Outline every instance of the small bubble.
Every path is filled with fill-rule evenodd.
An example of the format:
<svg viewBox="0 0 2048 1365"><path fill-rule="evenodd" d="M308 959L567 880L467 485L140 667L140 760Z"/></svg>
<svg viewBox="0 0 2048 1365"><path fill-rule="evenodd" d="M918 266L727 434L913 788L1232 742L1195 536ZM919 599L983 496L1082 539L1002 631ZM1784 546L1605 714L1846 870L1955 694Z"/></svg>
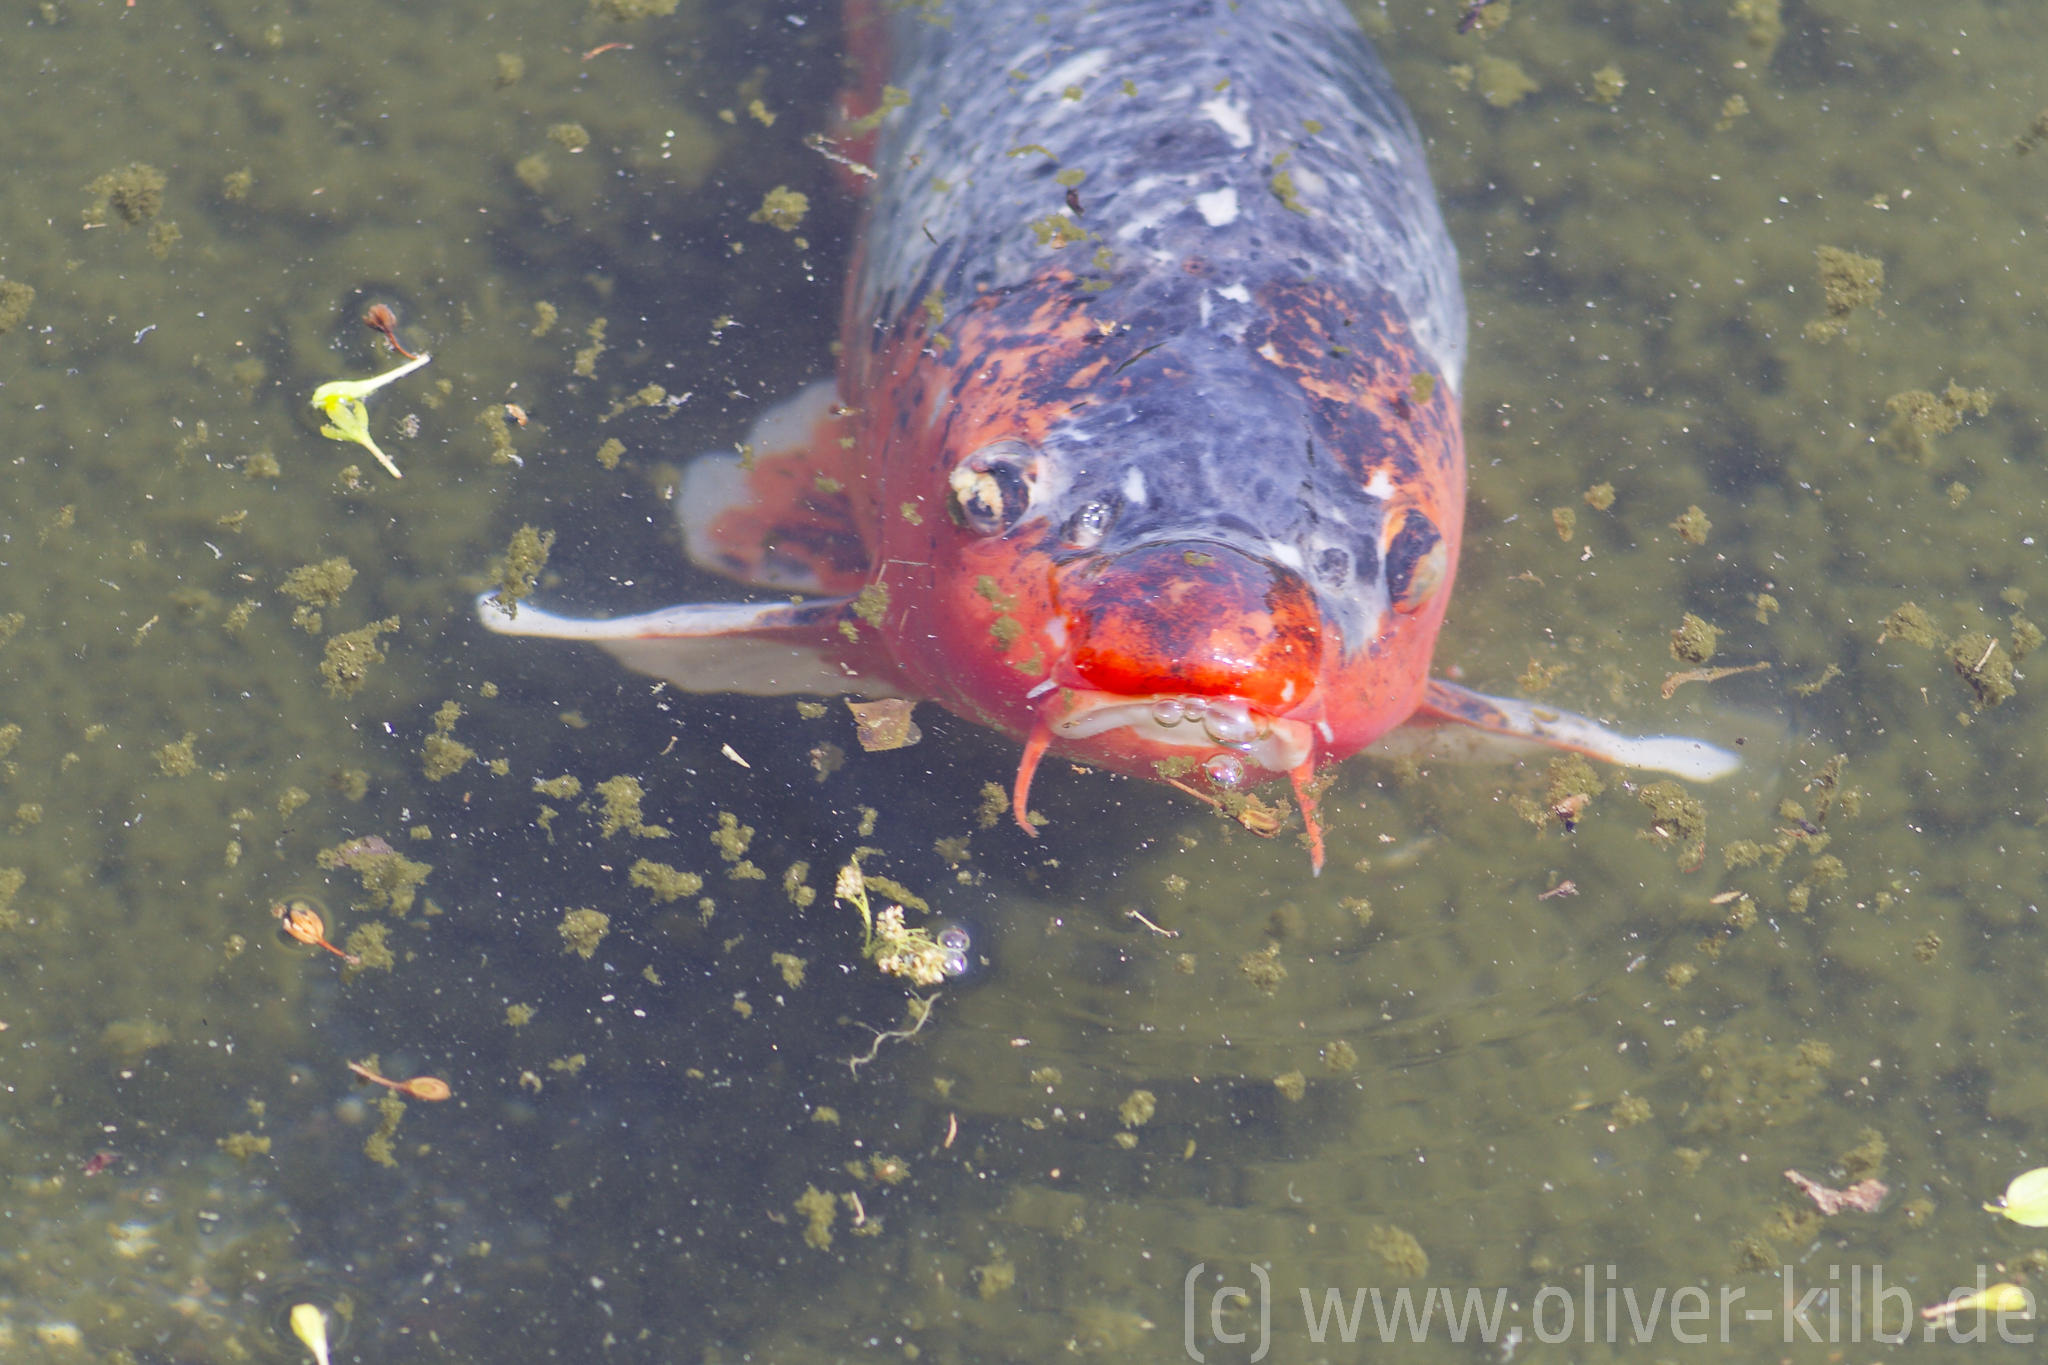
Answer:
<svg viewBox="0 0 2048 1365"><path fill-rule="evenodd" d="M1202 721L1206 735L1216 743L1235 747L1252 744L1259 736L1259 723L1241 702L1219 702L1210 706Z"/></svg>
<svg viewBox="0 0 2048 1365"><path fill-rule="evenodd" d="M1241 758L1232 753L1223 753L1212 756L1203 765L1205 774L1212 785L1227 790L1236 790L1244 784L1246 776L1245 766Z"/></svg>

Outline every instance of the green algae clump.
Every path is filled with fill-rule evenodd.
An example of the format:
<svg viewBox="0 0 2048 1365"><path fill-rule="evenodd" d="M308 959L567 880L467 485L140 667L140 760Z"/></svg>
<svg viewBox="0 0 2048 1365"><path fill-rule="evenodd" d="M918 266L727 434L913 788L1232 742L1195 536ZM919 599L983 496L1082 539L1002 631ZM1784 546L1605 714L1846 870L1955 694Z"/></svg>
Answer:
<svg viewBox="0 0 2048 1365"><path fill-rule="evenodd" d="M1425 1250L1413 1235L1395 1225L1375 1225L1368 1231L1365 1239L1367 1247L1396 1278L1413 1280L1426 1276L1430 1261Z"/></svg>
<svg viewBox="0 0 2048 1365"><path fill-rule="evenodd" d="M456 773L478 756L474 749L444 733L437 732L427 736L421 745L422 773L430 781L439 781Z"/></svg>
<svg viewBox="0 0 2048 1365"><path fill-rule="evenodd" d="M1680 626L1671 632L1669 648L1672 656L1682 662L1698 665L1706 664L1716 652L1719 633L1718 629L1697 616L1688 613L1683 616Z"/></svg>
<svg viewBox="0 0 2048 1365"><path fill-rule="evenodd" d="M1882 622L1879 644L1890 638L1897 638L1926 649L1937 648L1942 642L1940 633L1929 614L1917 604L1909 601L1893 611Z"/></svg>
<svg viewBox="0 0 2048 1365"><path fill-rule="evenodd" d="M1616 1128L1626 1128L1638 1126L1654 1117L1651 1105L1641 1097L1625 1094L1611 1106L1610 1117Z"/></svg>
<svg viewBox="0 0 2048 1365"><path fill-rule="evenodd" d="M1706 809L1702 802L1692 797L1676 782L1664 781L1644 786L1638 793L1638 800L1652 812L1648 837L1670 840L1677 849L1681 871L1697 870L1705 857Z"/></svg>
<svg viewBox="0 0 2048 1365"><path fill-rule="evenodd" d="M786 233L791 232L801 225L810 208L808 195L779 184L767 192L760 207L751 215L749 221L768 224Z"/></svg>
<svg viewBox="0 0 2048 1365"><path fill-rule="evenodd" d="M507 545L502 573L492 601L508 618L517 616L518 603L531 593L539 575L545 566L555 538L553 531L543 532L530 525L522 525L513 535Z"/></svg>
<svg viewBox="0 0 2048 1365"><path fill-rule="evenodd" d="M1569 834L1575 830L1577 822L1592 799L1604 790L1605 784L1588 761L1578 754L1565 754L1552 759L1547 768L1546 790L1540 799L1518 795L1511 804L1518 816L1540 829L1555 819ZM1368 906L1365 917L1371 917Z"/></svg>
<svg viewBox="0 0 2048 1365"><path fill-rule="evenodd" d="M728 812L720 811L718 815L718 829L709 835L710 840L726 862L736 863L744 857L756 832L753 826L740 824L736 816Z"/></svg>
<svg viewBox="0 0 2048 1365"><path fill-rule="evenodd" d="M1540 90L1540 85L1521 64L1512 60L1482 55L1474 64L1478 91L1487 104L1495 108L1507 109Z"/></svg>
<svg viewBox="0 0 2048 1365"><path fill-rule="evenodd" d="M649 825L642 821L642 806L644 791L637 779L627 775L621 775L596 784L594 790L604 803L599 830L603 837L610 838L622 830L641 838L667 838L671 832L664 827Z"/></svg>
<svg viewBox="0 0 2048 1365"><path fill-rule="evenodd" d="M1885 275L1883 261L1824 244L1817 249L1818 270L1826 316L1806 324L1802 334L1807 340L1824 343L1847 334L1847 318L1859 308L1875 305L1881 298Z"/></svg>
<svg viewBox="0 0 2048 1365"><path fill-rule="evenodd" d="M983 1301L991 1301L1014 1287L1016 1278L1016 1266L999 1251L989 1264L973 1267L978 1280L978 1292Z"/></svg>
<svg viewBox="0 0 2048 1365"><path fill-rule="evenodd" d="M457 772L478 756L474 749L453 739L451 731L463 712L459 703L449 699L437 710L433 732L422 743L423 773L430 781L438 781Z"/></svg>
<svg viewBox="0 0 2048 1365"><path fill-rule="evenodd" d="M2015 694L2013 661L2003 644L1994 637L1980 632L1965 632L1949 644L1948 657L1956 671L1972 689L1974 709L1979 710L2004 702Z"/></svg>
<svg viewBox="0 0 2048 1365"><path fill-rule="evenodd" d="M386 1089L375 1102L380 1118L378 1126L365 1140L363 1148L366 1157L376 1164L395 1168L397 1164L394 1139L407 1108L396 1094Z"/></svg>
<svg viewBox="0 0 2048 1365"><path fill-rule="evenodd" d="M155 217L161 209L167 180L162 171L144 163L137 162L97 177L86 189L95 199L86 211L85 220L89 226L109 222L109 211L127 224L136 225Z"/></svg>
<svg viewBox="0 0 2048 1365"><path fill-rule="evenodd" d="M1736 0L1730 9L1731 16L1744 22L1746 39L1750 46L1760 52L1764 61L1769 61L1784 33L1784 23L1781 12L1781 0Z"/></svg>
<svg viewBox="0 0 2048 1365"><path fill-rule="evenodd" d="M387 656L378 643L380 636L400 629L400 619L393 616L353 631L333 636L327 643L320 669L330 696L353 696L362 689L371 666L384 661Z"/></svg>
<svg viewBox="0 0 2048 1365"><path fill-rule="evenodd" d="M388 928L384 923L370 922L361 925L350 933L344 944L348 953L356 959L356 963L345 970L343 979L350 979L359 972L370 970L393 971L397 959L388 945Z"/></svg>
<svg viewBox="0 0 2048 1365"><path fill-rule="evenodd" d="M1239 968L1248 981L1263 993L1272 995L1288 975L1287 969L1280 961L1280 944L1271 941L1262 949L1247 953L1240 959Z"/></svg>
<svg viewBox="0 0 2048 1365"><path fill-rule="evenodd" d="M359 861L354 866L372 905L399 914L409 913L415 902L417 889L431 871L431 864L408 859L393 852Z"/></svg>
<svg viewBox="0 0 2048 1365"><path fill-rule="evenodd" d="M241 1132L219 1139L216 1145L241 1164L256 1156L269 1155L273 1141L270 1137L248 1132Z"/></svg>
<svg viewBox="0 0 2048 1365"><path fill-rule="evenodd" d="M1705 544L1712 529L1712 523L1698 505L1690 505L1682 515L1669 524L1672 529L1676 530L1683 541L1696 546Z"/></svg>
<svg viewBox="0 0 2048 1365"><path fill-rule="evenodd" d="M22 325L27 319L37 291L29 284L0 277L0 335L4 335Z"/></svg>
<svg viewBox="0 0 2048 1365"><path fill-rule="evenodd" d="M198 770L195 747L196 735L188 731L179 742L166 744L157 749L156 757L161 771L167 777L182 777L190 775Z"/></svg>
<svg viewBox="0 0 2048 1365"><path fill-rule="evenodd" d="M642 858L629 868L628 879L631 885L649 890L657 901L665 903L699 893L704 885L702 875L691 872L682 871L665 864Z"/></svg>
<svg viewBox="0 0 2048 1365"><path fill-rule="evenodd" d="M415 901L417 888L433 870L430 864L409 860L394 851L379 837L371 836L319 851L315 861L324 871L346 867L356 872L369 899L365 904L371 908L385 908L398 915L409 912Z"/></svg>
<svg viewBox="0 0 2048 1365"><path fill-rule="evenodd" d="M803 1239L808 1246L821 1251L829 1249L832 1243L832 1228L837 1215L838 1199L812 1185L807 1185L805 1192L795 1201L794 1208L806 1218Z"/></svg>
<svg viewBox="0 0 2048 1365"><path fill-rule="evenodd" d="M565 953L573 953L583 959L590 959L601 942L609 933L610 916L594 909L586 908L567 911L557 928L563 940Z"/></svg>
<svg viewBox="0 0 2048 1365"><path fill-rule="evenodd" d="M1992 400L1990 392L1985 388L1967 389L1952 380L1941 395L1922 390L1909 390L1891 395L1884 404L1891 418L1879 439L1905 455L1925 464L1932 456L1932 438L1954 431L1968 415L1987 415Z"/></svg>
<svg viewBox="0 0 2048 1365"><path fill-rule="evenodd" d="M853 614L873 628L880 629L889 609L890 595L887 585L878 580L864 586L854 599L851 608Z"/></svg>
<svg viewBox="0 0 2048 1365"><path fill-rule="evenodd" d="M26 875L21 869L12 867L0 867L0 929L12 929L18 927L20 920L20 912L12 906L14 898L26 882Z"/></svg>

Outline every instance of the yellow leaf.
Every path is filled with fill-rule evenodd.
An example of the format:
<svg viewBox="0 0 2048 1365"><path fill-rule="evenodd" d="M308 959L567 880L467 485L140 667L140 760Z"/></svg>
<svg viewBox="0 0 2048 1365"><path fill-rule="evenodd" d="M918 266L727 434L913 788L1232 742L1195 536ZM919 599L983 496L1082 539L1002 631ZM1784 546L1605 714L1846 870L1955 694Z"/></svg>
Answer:
<svg viewBox="0 0 2048 1365"><path fill-rule="evenodd" d="M423 354L403 365L367 380L329 382L316 388L311 397L311 404L329 418L329 424L321 427L321 434L331 440L353 442L366 448L394 478L402 478L399 468L375 443L369 432L367 407L364 400L378 389L420 368L431 360L431 356Z"/></svg>
<svg viewBox="0 0 2048 1365"><path fill-rule="evenodd" d="M2048 1166L2024 1172L2011 1181L2000 1204L1984 1204L1986 1211L1997 1213L2020 1225L2030 1227L2048 1227Z"/></svg>
<svg viewBox="0 0 2048 1365"><path fill-rule="evenodd" d="M1974 1312L2032 1317L2033 1313L2032 1296L2020 1286L2007 1282L2001 1282L1982 1290L1921 1309L1921 1316L1928 1321L1940 1321Z"/></svg>

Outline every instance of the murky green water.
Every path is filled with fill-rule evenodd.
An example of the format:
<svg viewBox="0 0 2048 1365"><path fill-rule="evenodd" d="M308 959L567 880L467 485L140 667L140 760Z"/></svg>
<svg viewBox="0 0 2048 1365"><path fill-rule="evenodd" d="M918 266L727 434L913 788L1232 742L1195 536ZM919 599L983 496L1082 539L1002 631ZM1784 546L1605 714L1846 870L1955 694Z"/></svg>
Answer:
<svg viewBox="0 0 2048 1365"><path fill-rule="evenodd" d="M1878 1273L1925 1306L1977 1275L2026 1281L2039 1238L1977 1208L2043 1157L2040 703L2021 659L2016 696L1983 710L1942 650L1884 637L1887 614L1916 601L1969 665L2041 605L2048 151L2014 152L2042 104L2039 16L2020 3L1794 3L1776 42L1722 4L1524 3L1490 40L1455 35L1456 5L1373 4L1366 17L1426 132L1471 292L1473 513L1440 665L1485 688L1562 666L1547 695L1639 730L1701 730L1744 745L1749 766L1706 801L1703 868L1625 787L1598 796L1571 836L1520 817L1544 770L1355 767L1329 798L1330 872L1129 782L1048 771L1033 795L1054 822L1037 846L975 823L981 783L1009 778L1010 746L935 715L919 748L863 756L842 714L803 720L788 701L677 697L569 651L483 638L466 605L517 525L554 530L553 599L622 608L722 591L676 567L662 463L739 440L755 412L825 367L848 213L804 134L824 126L840 66L828 7L736 4L618 23L576 5L58 3L16 7L0 40L11 177L0 203L0 276L37 292L0 347L8 474L0 519L1 714L0 867L20 873L0 936L0 1349L10 1361L298 1359L276 1317L304 1298L348 1307L347 1359L1185 1359L1184 1288L1208 1360L1246 1359L1259 1314L1218 1287L1271 1285L1273 1360L1348 1359L1364 1347L1310 1339L1299 1290L1504 1287L1527 1353L1562 1322L1546 1286L1743 1292L1728 1343L1655 1335L1660 1355L1820 1359L1838 1346L1784 1334L1783 1291ZM990 964L857 1075L845 1062L902 1019L903 993L858 965L857 926L828 903L832 872L854 848L971 926ZM312 388L396 363L358 316L381 300L432 365L371 398L372 430L406 478L317 433ZM280 937L269 905L315 894L337 942L381 928L392 965L359 969ZM327 851L370 837L429 867L410 908L384 909ZM1882 259L1884 292L1820 343L1822 245ZM407 1103L382 1165L364 1152L386 1115L346 1068L374 1056L387 1075L445 1078L452 1101ZM1722 628L1717 664L1772 667L1658 696L1684 612ZM1919 441L1888 432L1890 396L1985 388L1990 410ZM1789 1167L1838 1186L1874 1172L1893 1187L1883 1210L1818 1220L1782 1178ZM328 640L396 617L359 691L335 695L320 672ZM284 577L337 556L357 575L313 627ZM643 784L643 831L606 834L595 784L624 774ZM628 880L643 857L706 876L704 891L664 904ZM748 217L778 183L812 194L802 241ZM476 759L436 779L421 755L440 713ZM592 957L565 952L563 916L588 907L611 917ZM721 811L753 829L750 880L713 844ZM829 1248L805 1239L807 1188L835 1199ZM483 415L521 404L506 463ZM1576 1359L1641 1354L1621 1336L1571 1344ZM1693 505L1713 524L1700 546L1670 528ZM1417 1354L1472 1359L1440 1326ZM1627 84L1610 102L1586 98L1609 65ZM854 751L820 780L814 748ZM933 842L973 834L958 868Z"/></svg>

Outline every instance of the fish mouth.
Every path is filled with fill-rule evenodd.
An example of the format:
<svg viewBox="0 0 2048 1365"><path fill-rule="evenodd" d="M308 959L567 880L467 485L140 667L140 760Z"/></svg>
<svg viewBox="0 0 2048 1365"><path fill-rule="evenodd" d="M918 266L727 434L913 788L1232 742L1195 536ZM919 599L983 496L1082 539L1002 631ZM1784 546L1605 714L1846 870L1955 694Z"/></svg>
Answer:
<svg viewBox="0 0 2048 1365"><path fill-rule="evenodd" d="M1035 838L1026 803L1034 772L1056 738L1068 741L1109 740L1129 758L1165 760L1206 751L1198 767L1210 786L1229 793L1248 788L1270 775L1287 775L1300 806L1312 869L1319 874L1325 855L1314 780L1315 729L1308 721L1274 716L1239 698L1186 694L1133 695L1062 688L1042 711L1025 744L1012 791L1012 815L1022 830ZM1202 796L1195 789L1174 781L1191 794Z"/></svg>
<svg viewBox="0 0 2048 1365"><path fill-rule="evenodd" d="M1053 598L1065 627L1062 654L1032 697L1051 691L1027 740L1012 792L1012 816L1031 834L1026 804L1033 772L1056 740L1070 744L1080 757L1137 773L1146 771L1209 800L1174 777L1178 761L1189 763L1217 791L1236 792L1278 775L1289 777L1302 806L1313 866L1322 864L1321 832L1314 815L1316 728L1305 716L1321 718L1318 696L1324 631L1315 595L1299 572L1223 541L1184 537L1150 542L1066 565L1054 575Z"/></svg>
<svg viewBox="0 0 2048 1365"><path fill-rule="evenodd" d="M1274 775L1290 774L1312 758L1314 733L1306 722L1271 716L1239 698L1165 694L1135 697L1107 692L1063 691L1045 719L1052 737L1075 742L1124 730L1122 738L1140 748L1157 746L1172 750L1209 750L1203 771L1214 786L1234 791L1256 779L1255 768Z"/></svg>

